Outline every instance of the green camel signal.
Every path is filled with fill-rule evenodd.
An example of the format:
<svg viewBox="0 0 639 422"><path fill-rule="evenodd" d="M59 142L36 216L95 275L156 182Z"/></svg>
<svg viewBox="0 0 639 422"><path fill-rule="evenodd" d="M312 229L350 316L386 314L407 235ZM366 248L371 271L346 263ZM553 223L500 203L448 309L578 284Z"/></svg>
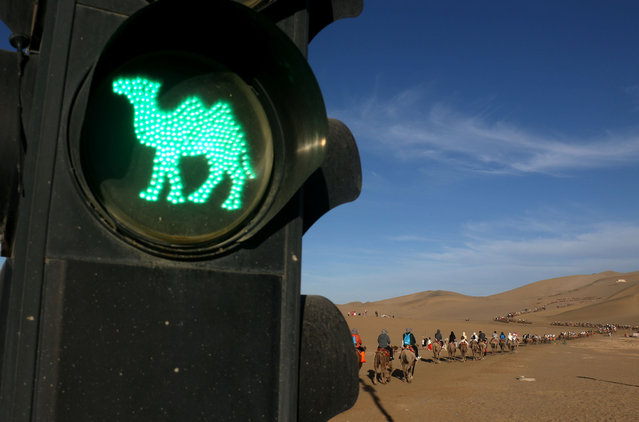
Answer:
<svg viewBox="0 0 639 422"><path fill-rule="evenodd" d="M232 184L229 195L221 206L228 210L235 210L242 207L242 193L247 178L254 179L256 176L250 164L250 159L242 128L237 122L228 103L220 101L208 109L203 103L201 99L195 96L188 98L173 111L165 112L158 109L156 98L162 84L142 77L117 79L113 83L113 92L120 95L125 95L134 108L134 129L140 144L156 148L151 179L147 189L139 194L140 198L150 201L157 201L166 180L170 182L170 191L167 196L167 200L175 204L183 203L187 200L196 203L205 203L216 186L227 175L231 178ZM182 193L183 188L182 179L178 165L181 157L205 155L208 165L208 176L205 182L185 199Z"/></svg>

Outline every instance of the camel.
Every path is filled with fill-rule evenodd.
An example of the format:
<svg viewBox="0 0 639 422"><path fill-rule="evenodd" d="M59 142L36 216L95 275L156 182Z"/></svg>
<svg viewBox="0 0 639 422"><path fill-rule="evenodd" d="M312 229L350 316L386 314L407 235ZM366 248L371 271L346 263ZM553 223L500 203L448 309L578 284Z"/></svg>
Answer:
<svg viewBox="0 0 639 422"><path fill-rule="evenodd" d="M251 166L248 147L242 127L233 113L230 103L221 100L209 108L203 102L201 98L194 96L187 98L172 111L164 111L159 108L157 96L163 84L141 77L135 78L121 78L113 81L113 93L127 97L134 110L133 124L139 143L156 149L151 177L147 189L139 193L139 197L147 201L157 202L166 182L170 183L170 190L166 199L173 204L180 204L189 201L195 203L204 203L208 201L212 191L227 175L231 182L230 192L221 207L230 211L242 208L242 194L246 180L257 177ZM179 165L182 157L204 156L208 164L208 176L201 186L185 198L183 191L182 171Z"/></svg>
<svg viewBox="0 0 639 422"><path fill-rule="evenodd" d="M439 363L441 350L442 350L442 345L436 340L431 343L433 355L433 360L435 363Z"/></svg>
<svg viewBox="0 0 639 422"><path fill-rule="evenodd" d="M491 353L493 354L495 353L497 348L499 345L499 339L495 337L492 337L489 343L491 347Z"/></svg>
<svg viewBox="0 0 639 422"><path fill-rule="evenodd" d="M470 344L470 346L473 356L473 360L481 360L483 357L483 347L476 340L472 340Z"/></svg>
<svg viewBox="0 0 639 422"><path fill-rule="evenodd" d="M373 378L373 384L376 384L377 378L383 384L391 381L391 375L393 370L392 366L392 362L389 355L386 351L382 349L378 349L374 357L374 366L375 374Z"/></svg>
<svg viewBox="0 0 639 422"><path fill-rule="evenodd" d="M501 352L505 352L504 351L506 347L506 340L504 339L500 339L499 342L499 346L501 350Z"/></svg>
<svg viewBox="0 0 639 422"><path fill-rule="evenodd" d="M411 382L414 374L416 359L415 355L413 351L407 348L403 348L399 356L403 374L403 380L409 383Z"/></svg>
<svg viewBox="0 0 639 422"><path fill-rule="evenodd" d="M459 350L462 358L462 362L466 360L466 355L468 351L468 345L465 341L461 341L459 344Z"/></svg>
<svg viewBox="0 0 639 422"><path fill-rule="evenodd" d="M519 340L518 339L514 339L512 340L508 340L507 345L510 351L512 352L516 350L518 346L519 342Z"/></svg>
<svg viewBox="0 0 639 422"><path fill-rule="evenodd" d="M448 345L447 350L448 348L448 353L449 361L455 359L456 350L456 346L454 342L450 342Z"/></svg>

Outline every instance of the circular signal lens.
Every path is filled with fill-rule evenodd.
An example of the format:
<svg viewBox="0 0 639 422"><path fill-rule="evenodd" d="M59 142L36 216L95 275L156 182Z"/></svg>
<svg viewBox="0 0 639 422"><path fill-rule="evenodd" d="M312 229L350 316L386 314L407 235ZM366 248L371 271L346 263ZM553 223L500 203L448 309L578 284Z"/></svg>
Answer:
<svg viewBox="0 0 639 422"><path fill-rule="evenodd" d="M205 244L218 243L238 232L261 204L270 181L273 164L273 137L269 120L258 90L221 64L202 56L173 52L161 52L138 57L120 66L92 83L79 143L81 169L86 185L111 221L137 239L147 243L200 247Z"/></svg>

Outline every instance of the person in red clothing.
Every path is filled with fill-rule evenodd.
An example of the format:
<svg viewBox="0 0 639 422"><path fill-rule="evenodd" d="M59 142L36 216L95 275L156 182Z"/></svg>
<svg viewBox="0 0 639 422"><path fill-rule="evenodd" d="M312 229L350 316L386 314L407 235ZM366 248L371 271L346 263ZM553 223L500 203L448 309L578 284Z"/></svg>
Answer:
<svg viewBox="0 0 639 422"><path fill-rule="evenodd" d="M362 345L362 341L360 337L356 328L352 328L352 336L354 347L360 352L361 356L362 363L366 363L365 356L365 352L366 348Z"/></svg>

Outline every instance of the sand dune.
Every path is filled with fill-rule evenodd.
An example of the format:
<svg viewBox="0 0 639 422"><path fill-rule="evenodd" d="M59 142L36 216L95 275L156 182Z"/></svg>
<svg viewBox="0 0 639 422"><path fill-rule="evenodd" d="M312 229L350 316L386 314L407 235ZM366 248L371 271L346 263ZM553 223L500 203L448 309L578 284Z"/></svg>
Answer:
<svg viewBox="0 0 639 422"><path fill-rule="evenodd" d="M586 320L593 321L592 318L599 317L600 321L615 322L625 324L638 324L639 306L639 284L635 284L618 292L605 300L598 303L589 304L578 309L566 311L557 315L557 319L568 321L582 321Z"/></svg>
<svg viewBox="0 0 639 422"><path fill-rule="evenodd" d="M439 320L491 320L495 317L519 312L518 318L547 322L559 319L569 320L586 318L590 321L602 321L639 325L639 313L636 309L639 298L639 272L621 273L607 271L599 274L579 275L543 280L501 293L489 296L477 297L441 290L423 292L372 302L354 302L337 306L345 313L351 311L373 315L376 310L379 315L385 314L401 318Z"/></svg>

